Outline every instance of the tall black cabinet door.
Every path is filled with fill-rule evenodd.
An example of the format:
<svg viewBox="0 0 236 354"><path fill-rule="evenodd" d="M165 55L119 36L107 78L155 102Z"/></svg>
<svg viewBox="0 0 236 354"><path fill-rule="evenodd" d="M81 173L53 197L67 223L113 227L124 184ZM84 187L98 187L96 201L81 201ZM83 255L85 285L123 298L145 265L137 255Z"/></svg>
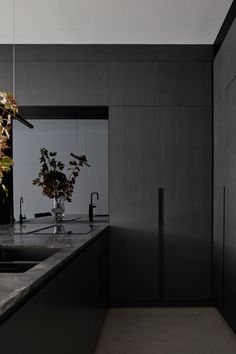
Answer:
<svg viewBox="0 0 236 354"><path fill-rule="evenodd" d="M183 301L206 300L211 298L211 258L212 238L211 233L212 215L212 126L211 109L207 107L163 107L162 111L163 143L163 165L164 199L164 272L163 296L165 301Z"/></svg>
<svg viewBox="0 0 236 354"><path fill-rule="evenodd" d="M235 134L236 128L236 107L235 103L236 95L236 79L227 88L225 92L226 107L225 111L226 117L226 127L225 170L226 193L225 194L225 242L224 265L224 314L226 319L236 332L236 138Z"/></svg>
<svg viewBox="0 0 236 354"><path fill-rule="evenodd" d="M156 107L111 107L109 120L110 144L110 213L111 235L111 303L136 303L156 301L158 294L158 190L161 180L161 131L160 108Z"/></svg>
<svg viewBox="0 0 236 354"><path fill-rule="evenodd" d="M224 268L224 250L225 228L225 194L226 190L225 185L225 130L224 107L224 103L221 99L215 102L214 117L214 182L213 227L213 295L214 303L223 314L223 298Z"/></svg>

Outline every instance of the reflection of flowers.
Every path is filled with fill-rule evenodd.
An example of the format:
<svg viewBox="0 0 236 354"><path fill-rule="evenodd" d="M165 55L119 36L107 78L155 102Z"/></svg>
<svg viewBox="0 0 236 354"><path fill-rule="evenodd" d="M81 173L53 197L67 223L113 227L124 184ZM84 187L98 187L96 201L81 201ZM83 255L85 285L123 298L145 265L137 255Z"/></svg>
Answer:
<svg viewBox="0 0 236 354"><path fill-rule="evenodd" d="M81 167L86 166L90 167L88 163L85 155L79 156L71 153L71 155L74 159L69 161L70 167L66 170L71 172L70 173L68 178L63 171L65 166L62 162L55 159L57 152L48 152L48 150L44 148L41 148L40 153L41 153L40 162L42 166L37 178L33 180L33 184L42 187L42 193L46 196L51 199L55 198L58 202L64 199L71 203L71 197L74 190L76 179L79 175L80 169Z"/></svg>
<svg viewBox="0 0 236 354"><path fill-rule="evenodd" d="M11 120L11 114L15 115L18 111L17 104L12 95L8 93L4 92L0 92L0 185L7 194L7 189L5 185L2 184L2 181L4 174L10 171L13 164L13 159L4 152L9 148L7 143L10 138Z"/></svg>

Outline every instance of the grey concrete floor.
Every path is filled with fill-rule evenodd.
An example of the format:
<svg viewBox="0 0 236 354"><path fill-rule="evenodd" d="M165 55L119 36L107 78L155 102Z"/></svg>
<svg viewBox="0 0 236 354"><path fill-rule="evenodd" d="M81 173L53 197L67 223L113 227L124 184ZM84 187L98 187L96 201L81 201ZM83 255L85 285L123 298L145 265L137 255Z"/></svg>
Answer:
<svg viewBox="0 0 236 354"><path fill-rule="evenodd" d="M236 337L230 328L215 308L113 308L109 310L95 354L236 354Z"/></svg>

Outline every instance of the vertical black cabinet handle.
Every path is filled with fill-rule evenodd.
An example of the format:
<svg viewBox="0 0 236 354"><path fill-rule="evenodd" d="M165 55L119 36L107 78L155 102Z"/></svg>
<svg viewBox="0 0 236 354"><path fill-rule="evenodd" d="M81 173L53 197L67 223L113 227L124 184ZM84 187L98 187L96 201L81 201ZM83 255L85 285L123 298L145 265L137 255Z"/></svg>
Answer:
<svg viewBox="0 0 236 354"><path fill-rule="evenodd" d="M164 188L159 188L159 235L162 234L163 234L164 230Z"/></svg>
<svg viewBox="0 0 236 354"><path fill-rule="evenodd" d="M159 188L159 194L158 198L159 208L159 219L158 232L159 237L158 248L158 270L159 276L158 295L160 301L164 300L163 299L163 295L164 277L164 188Z"/></svg>
<svg viewBox="0 0 236 354"><path fill-rule="evenodd" d="M222 227L223 245L223 251L222 262L222 284L223 288L222 305L222 309L224 309L224 282L225 276L224 278L225 268L225 224L225 218L226 216L225 214L226 210L225 212L226 205L225 207L226 201L226 186L223 186L223 223Z"/></svg>

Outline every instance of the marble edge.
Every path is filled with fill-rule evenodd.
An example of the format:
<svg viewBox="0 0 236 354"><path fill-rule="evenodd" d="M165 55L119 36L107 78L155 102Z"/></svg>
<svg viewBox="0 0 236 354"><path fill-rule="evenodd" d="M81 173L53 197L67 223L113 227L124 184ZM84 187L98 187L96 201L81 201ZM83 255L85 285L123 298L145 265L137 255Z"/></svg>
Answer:
<svg viewBox="0 0 236 354"><path fill-rule="evenodd" d="M72 239L72 245L62 246L55 244L53 248L59 248L59 250L51 256L34 267L24 273L11 273L13 274L3 273L0 274L0 321L2 321L5 314L9 312L35 290L40 289L40 285L44 284L50 277L66 264L77 254L81 253L85 247L86 248L109 227L109 224L105 223L100 225L95 230L82 236L77 234L70 235L70 239ZM28 244L21 247L34 247L32 248L40 247L47 248L43 245L37 244ZM7 246L11 246L11 244L5 244ZM3 242L2 245L5 245Z"/></svg>

